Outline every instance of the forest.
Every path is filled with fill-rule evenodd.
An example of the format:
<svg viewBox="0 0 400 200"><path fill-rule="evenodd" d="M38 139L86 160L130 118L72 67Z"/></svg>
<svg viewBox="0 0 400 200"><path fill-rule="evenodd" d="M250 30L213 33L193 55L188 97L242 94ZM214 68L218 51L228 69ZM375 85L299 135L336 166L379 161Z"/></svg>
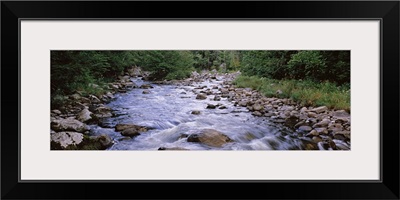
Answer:
<svg viewBox="0 0 400 200"><path fill-rule="evenodd" d="M278 51L266 50L192 50L188 51L174 50L140 50L136 51L51 51L51 89L52 107L56 107L62 104L63 97L82 90L84 95L106 93L107 83L122 75L127 68L137 66L150 73L149 81L166 80L178 80L188 78L193 71L215 70L221 73L228 73L240 71L241 75L234 82L239 87L248 87L258 90L266 96L272 97L290 98L305 105L324 105L332 108L350 110L350 51L333 51L299 50Z"/></svg>

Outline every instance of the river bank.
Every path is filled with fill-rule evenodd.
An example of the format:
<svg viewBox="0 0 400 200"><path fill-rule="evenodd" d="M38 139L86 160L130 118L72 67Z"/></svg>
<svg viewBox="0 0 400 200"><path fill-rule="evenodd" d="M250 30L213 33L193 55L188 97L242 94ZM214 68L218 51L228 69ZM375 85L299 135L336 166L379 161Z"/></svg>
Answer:
<svg viewBox="0 0 400 200"><path fill-rule="evenodd" d="M88 98L75 94L70 96L72 103L59 110L53 110L51 116L51 137L52 149L111 149L127 141L131 143L139 142L143 135L143 141L149 140L144 135L157 134L157 138L169 134L171 142L165 144L157 143L159 150L194 150L209 147L213 149L272 149L282 150L287 149L306 149L310 150L325 149L339 149L346 150L350 149L350 116L345 110L330 110L326 107L303 107L289 99L268 98L263 96L257 91L247 88L238 88L232 83L239 73L219 74L215 71L200 73L192 73L191 78L180 81L159 81L137 84L131 80L148 75L138 69L131 69L116 82L109 84L110 91L106 94L98 97L92 95ZM117 106L111 102L126 101L125 97L132 93L136 93L129 99L150 98L145 101L156 103L160 101L155 94L163 94L170 105L178 97L181 104L175 110L189 109L183 112L180 121L164 126L152 123L153 115L145 122L140 122L141 116L136 117L137 123L132 123L133 119L125 118L118 119L123 107L118 111L106 105ZM279 126L279 132L289 132L284 134L276 133L273 140L282 141L288 134L291 138L291 142L296 144L283 146L273 145L270 136L266 137L264 129L274 133L267 126ZM214 120L213 125L188 131L182 124L199 123L198 118L205 120L211 116ZM241 127L233 130L228 127L243 122L239 121L246 118L257 122L248 126L244 121ZM160 113L164 107L150 106L146 113ZM170 94L159 93L166 85L169 92L180 93L172 98ZM131 104L139 104L133 110L141 109L139 101L132 100ZM256 144L266 142L267 146ZM115 101L115 96L123 99ZM113 123L104 123L112 119ZM240 142L244 145L233 145ZM185 104L191 105L186 109ZM104 128L97 129L97 125ZM185 143L196 144L190 146ZM108 128L114 131L107 132ZM224 124L230 124L224 128ZM157 132L151 129L162 131Z"/></svg>

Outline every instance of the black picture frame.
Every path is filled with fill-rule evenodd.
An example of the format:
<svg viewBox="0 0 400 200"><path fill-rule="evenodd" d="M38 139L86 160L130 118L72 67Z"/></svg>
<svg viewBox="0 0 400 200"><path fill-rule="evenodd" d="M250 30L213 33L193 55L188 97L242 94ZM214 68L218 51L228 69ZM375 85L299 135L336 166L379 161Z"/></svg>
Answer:
<svg viewBox="0 0 400 200"><path fill-rule="evenodd" d="M399 199L399 11L400 3L396 1L283 1L256 1L252 2L230 1L213 2L209 1L198 2L182 1L169 2L163 1L157 2L121 1L117 2L99 1L1 1L1 8L1 90L2 97L1 105L2 109L1 122L1 199L8 199L134 199L204 199L208 198L229 199L386 199ZM187 181L173 182L169 181L121 182L70 181L56 182L19 182L18 164L19 160L19 149L18 140L20 104L20 90L19 69L19 19L181 19L200 19L204 20L229 19L332 19L340 20L357 19L381 19L381 120L381 168L382 180L377 182L360 181L356 182L278 181L267 182L237 181ZM162 11L153 12L156 7ZM148 193L148 188L156 192ZM231 189L226 191L223 187Z"/></svg>

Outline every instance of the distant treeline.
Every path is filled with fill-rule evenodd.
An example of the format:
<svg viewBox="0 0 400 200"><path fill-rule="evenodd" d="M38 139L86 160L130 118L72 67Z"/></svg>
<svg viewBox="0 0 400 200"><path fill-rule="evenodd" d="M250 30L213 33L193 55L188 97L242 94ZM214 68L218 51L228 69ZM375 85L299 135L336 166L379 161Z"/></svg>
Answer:
<svg viewBox="0 0 400 200"><path fill-rule="evenodd" d="M85 89L86 85L95 84L100 85L109 81L120 75L127 68L133 66L138 66L145 70L153 73L152 77L154 80L161 79L182 79L190 76L190 73L195 70L210 70L215 69L221 72L235 71L239 70L244 74L250 76L256 76L277 79L295 79L310 80L316 82L322 82L327 81L335 83L339 85L350 83L350 51L266 51L262 50L250 51L216 50L179 51L167 50L142 50L140 51L51 51L51 88L52 94L70 94L79 89Z"/></svg>

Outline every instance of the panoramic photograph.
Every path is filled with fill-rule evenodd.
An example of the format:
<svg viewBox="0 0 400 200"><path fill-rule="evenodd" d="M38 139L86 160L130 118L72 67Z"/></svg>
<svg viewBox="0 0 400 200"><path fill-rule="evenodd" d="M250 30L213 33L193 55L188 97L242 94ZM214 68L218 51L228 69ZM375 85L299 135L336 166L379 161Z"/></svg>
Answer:
<svg viewBox="0 0 400 200"><path fill-rule="evenodd" d="M128 150L151 151L167 150L172 151L201 151L212 150L217 151L236 150L241 151L252 150L351 150L350 75L350 51L308 50L142 50L120 51L96 51L52 50L51 55L51 77L50 150Z"/></svg>

